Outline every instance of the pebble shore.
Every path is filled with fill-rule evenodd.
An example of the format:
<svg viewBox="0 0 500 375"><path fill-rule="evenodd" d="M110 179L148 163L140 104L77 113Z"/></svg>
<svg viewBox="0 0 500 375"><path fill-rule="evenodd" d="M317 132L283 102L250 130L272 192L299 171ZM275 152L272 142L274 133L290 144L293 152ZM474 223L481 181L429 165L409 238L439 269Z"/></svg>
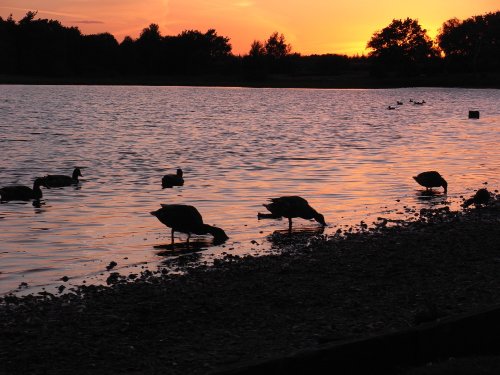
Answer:
<svg viewBox="0 0 500 375"><path fill-rule="evenodd" d="M49 293L20 297L11 295L0 298L0 373L4 374L160 374L206 374L241 364L272 358L349 339L399 330L500 303L500 201L494 200L489 206L454 212L448 209L422 210L416 221L392 223L382 220L373 227L328 237L303 233L277 233L269 237L280 254L258 257L241 257L228 255L211 266L185 267L183 275L146 272L132 279L111 273L110 286L81 286L66 294L55 296Z"/></svg>

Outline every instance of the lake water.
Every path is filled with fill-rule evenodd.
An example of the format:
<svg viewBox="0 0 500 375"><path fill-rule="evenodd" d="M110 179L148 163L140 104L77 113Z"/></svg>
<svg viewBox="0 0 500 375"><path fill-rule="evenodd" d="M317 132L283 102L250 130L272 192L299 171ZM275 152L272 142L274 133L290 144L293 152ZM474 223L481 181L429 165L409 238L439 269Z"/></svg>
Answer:
<svg viewBox="0 0 500 375"><path fill-rule="evenodd" d="M378 216L404 218L413 215L405 209L447 205L458 209L461 195L470 195L487 181L490 189L498 189L500 180L500 90L421 88L370 90L261 89L241 88L58 86L28 86L0 85L0 186L15 184L32 185L34 177L49 174L71 174L74 166L81 166L83 177L80 186L46 190L39 208L28 202L0 203L0 294L16 290L22 282L29 285L24 291L39 291L42 286L54 294L62 276L71 277L66 285L103 282L109 274L105 267L112 261L119 263L114 270L126 275L146 269L155 271L182 246L175 247L170 253L165 247L170 241L170 231L149 213L163 203L187 203L197 207L207 223L222 227L231 238L222 246L211 246L210 236L198 238L199 261L209 261L225 252L233 254L262 254L269 250L268 234L288 228L286 220L257 220L257 213L266 211L262 205L267 198L285 195L301 195L327 219L326 234L332 234L340 227L374 221ZM448 195L422 200L421 189L411 177L425 170L438 170L449 181ZM161 189L161 176L174 172L179 166L184 170L185 186ZM296 219L293 226L298 232L317 228L317 223ZM480 120L468 120L468 110L480 110ZM387 105L395 105L398 99L405 103L394 110L387 110ZM421 106L410 104L409 98L427 101ZM176 235L176 243L182 244L187 236Z"/></svg>

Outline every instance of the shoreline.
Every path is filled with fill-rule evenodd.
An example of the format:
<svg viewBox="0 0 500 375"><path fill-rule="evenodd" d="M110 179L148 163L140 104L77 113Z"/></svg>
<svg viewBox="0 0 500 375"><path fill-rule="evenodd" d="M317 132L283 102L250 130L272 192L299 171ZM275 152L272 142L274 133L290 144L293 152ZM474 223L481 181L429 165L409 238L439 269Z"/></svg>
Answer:
<svg viewBox="0 0 500 375"><path fill-rule="evenodd" d="M23 297L7 296L0 299L0 359L7 373L138 373L202 374L227 369L236 365L285 356L295 352L341 341L397 331L495 305L500 302L500 240L500 203L497 197L490 207L457 212L445 208L421 210L418 221L405 221L389 228L383 219L372 229L326 237L296 233L291 236L276 233L270 238L281 254L258 257L240 257L229 254L212 267L186 267L187 275L154 274L148 270L132 282L121 283L118 275L112 287L81 286L72 293L56 297L49 293Z"/></svg>
<svg viewBox="0 0 500 375"><path fill-rule="evenodd" d="M380 89L414 87L436 87L490 89L500 89L500 74L494 73L479 75L474 74L408 77L392 77L378 78L370 76L367 72L352 73L326 76L274 75L262 80L252 80L236 75L209 75L187 76L141 76L77 77L70 76L56 77L32 76L0 75L0 85L92 85L115 86L182 86L205 87L235 87L258 88L351 89Z"/></svg>

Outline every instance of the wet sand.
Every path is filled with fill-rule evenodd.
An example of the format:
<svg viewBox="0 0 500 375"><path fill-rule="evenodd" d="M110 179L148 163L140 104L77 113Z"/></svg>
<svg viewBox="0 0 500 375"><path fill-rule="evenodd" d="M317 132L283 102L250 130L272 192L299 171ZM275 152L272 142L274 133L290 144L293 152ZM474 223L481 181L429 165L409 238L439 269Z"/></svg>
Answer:
<svg viewBox="0 0 500 375"><path fill-rule="evenodd" d="M227 256L212 267L181 265L186 275L153 274L149 271L125 281L126 275L110 274L111 287L83 286L71 293L56 297L48 293L20 298L9 296L3 298L0 307L0 373L63 374L157 374L203 374L330 344L344 340L395 331L498 304L500 300L500 203L498 199L486 208L473 208L465 212L451 212L447 209L422 210L417 221L392 223L381 219L374 228L362 228L327 238L321 235L276 233L270 238L281 253L257 258Z"/></svg>

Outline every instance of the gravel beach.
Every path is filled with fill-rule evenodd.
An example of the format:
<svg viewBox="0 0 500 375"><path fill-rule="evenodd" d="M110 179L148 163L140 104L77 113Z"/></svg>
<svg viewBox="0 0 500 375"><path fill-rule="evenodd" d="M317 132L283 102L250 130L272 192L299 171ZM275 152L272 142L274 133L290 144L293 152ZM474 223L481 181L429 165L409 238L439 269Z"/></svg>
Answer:
<svg viewBox="0 0 500 375"><path fill-rule="evenodd" d="M258 257L240 257L228 255L213 266L185 266L185 274L179 275L145 272L136 278L110 273L110 287L82 286L69 293L57 296L47 293L24 297L4 296L0 301L0 374L206 374L238 365L291 354L300 350L314 348L344 340L395 331L500 303L500 202L496 200L486 207L457 212L446 209L422 210L417 220L392 223L381 218L373 228L362 228L333 236L277 233L269 237L280 254Z"/></svg>

